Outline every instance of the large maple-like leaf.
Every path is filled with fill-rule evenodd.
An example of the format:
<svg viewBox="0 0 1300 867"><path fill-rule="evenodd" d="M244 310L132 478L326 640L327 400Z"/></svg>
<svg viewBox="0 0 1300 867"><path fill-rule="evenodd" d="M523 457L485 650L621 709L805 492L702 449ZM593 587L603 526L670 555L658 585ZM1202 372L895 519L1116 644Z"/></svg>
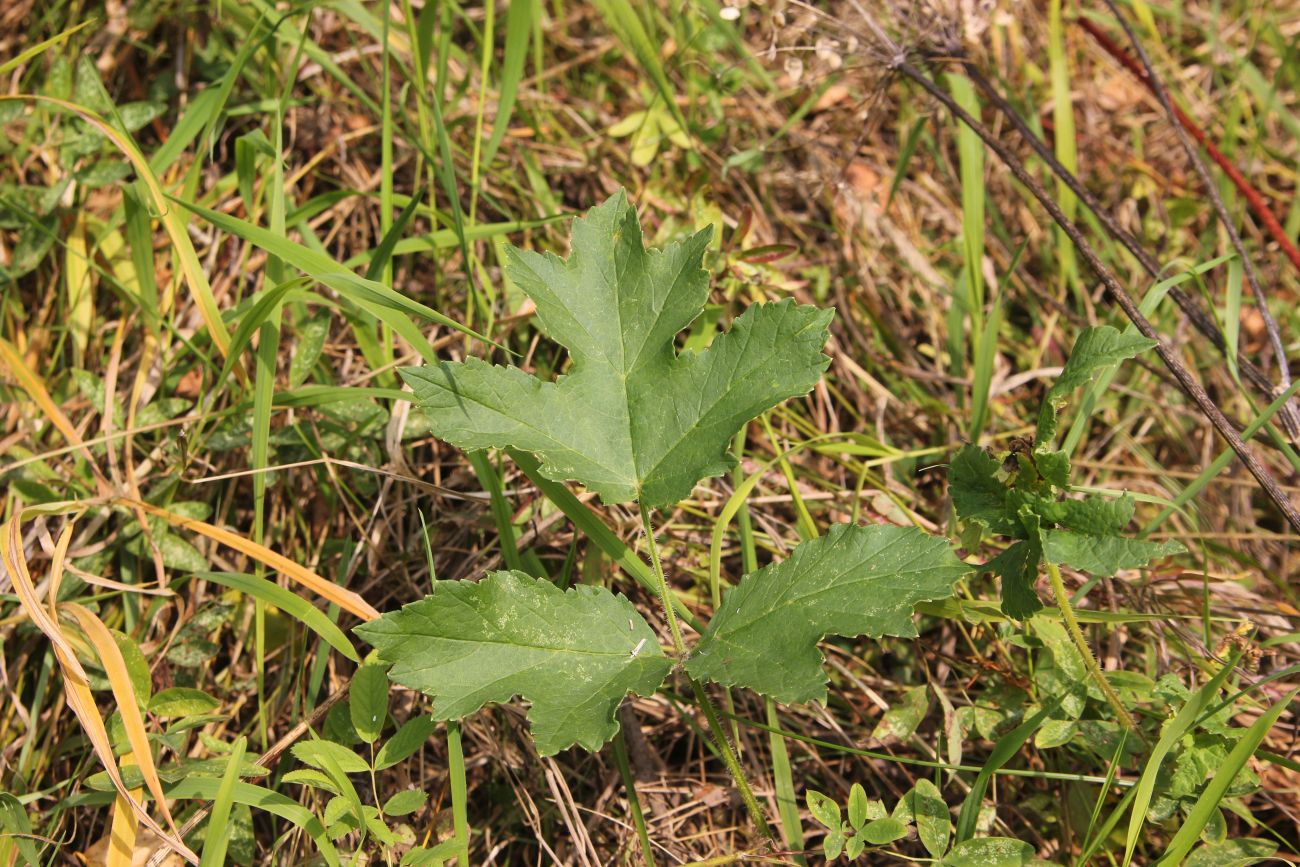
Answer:
<svg viewBox="0 0 1300 867"><path fill-rule="evenodd" d="M827 680L817 642L826 635L915 636L912 614L916 603L950 597L954 582L972 569L956 557L947 542L914 528L839 524L822 537L800 544L786 560L748 574L726 595L685 667L693 677L752 689L787 704L825 698Z"/></svg>
<svg viewBox="0 0 1300 867"><path fill-rule="evenodd" d="M533 703L529 715L538 752L546 756L576 744L595 751L618 731L615 710L627 694L653 695L671 667L650 627L627 599L600 587L580 586L565 592L547 581L516 572L496 572L478 582L460 581L435 582L432 595L356 628L356 632L377 649L382 660L393 665L388 675L394 682L433 696L433 717L444 721L464 718L490 702L507 702L517 694Z"/></svg>
<svg viewBox="0 0 1300 867"><path fill-rule="evenodd" d="M534 301L544 330L570 351L571 371L554 382L543 381L517 368L494 366L478 359L401 370L438 437L464 448L511 447L536 454L548 479L580 481L610 503L638 500L650 507L669 505L687 497L698 480L723 473L734 464L726 449L735 432L750 419L786 399L809 392L830 361L822 352L833 311L786 302L752 305L703 352L675 352L673 338L699 315L708 296L708 275L700 266L712 229L700 231L661 250L646 250L635 211L621 192L573 223L571 256L567 259L510 249L506 273Z"/></svg>

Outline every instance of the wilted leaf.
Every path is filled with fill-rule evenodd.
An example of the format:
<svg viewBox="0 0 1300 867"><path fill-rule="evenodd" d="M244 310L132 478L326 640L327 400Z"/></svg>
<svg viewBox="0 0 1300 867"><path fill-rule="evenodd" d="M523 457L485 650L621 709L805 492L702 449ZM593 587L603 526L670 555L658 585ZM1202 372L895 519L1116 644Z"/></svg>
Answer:
<svg viewBox="0 0 1300 867"><path fill-rule="evenodd" d="M950 597L954 582L971 569L953 554L947 542L914 529L881 525L867 526L835 525L826 535L799 545L786 560L745 576L736 588L727 593L686 666L693 677L733 686L744 686L788 704L825 698L827 677L821 667L823 657L816 643L826 635L915 636L912 614L916 603Z"/></svg>
<svg viewBox="0 0 1300 867"><path fill-rule="evenodd" d="M750 419L786 399L809 392L830 361L821 351L833 311L786 302L750 306L706 351L675 353L673 338L700 314L708 294L708 275L700 265L713 229L703 230L660 251L646 251L634 209L621 192L573 223L571 258L510 250L507 276L532 298L548 336L570 349L572 370L554 382L542 381L516 368L494 366L477 359L401 370L425 411L435 435L463 448L511 447L536 454L546 479L580 481L610 503L638 500L650 507L669 505L687 496L700 479L726 472L735 462L726 452L733 434Z"/></svg>
<svg viewBox="0 0 1300 867"><path fill-rule="evenodd" d="M652 695L671 668L654 633L627 599L599 587L579 586L565 592L547 581L518 572L496 572L477 583L462 581L435 582L431 596L356 628L358 633L379 650L382 660L394 664L388 676L396 683L434 696L433 715L438 720L462 719L490 702L506 702L517 694L533 703L529 714L538 751L548 756L575 744L595 751L619 730L614 715L626 694Z"/></svg>

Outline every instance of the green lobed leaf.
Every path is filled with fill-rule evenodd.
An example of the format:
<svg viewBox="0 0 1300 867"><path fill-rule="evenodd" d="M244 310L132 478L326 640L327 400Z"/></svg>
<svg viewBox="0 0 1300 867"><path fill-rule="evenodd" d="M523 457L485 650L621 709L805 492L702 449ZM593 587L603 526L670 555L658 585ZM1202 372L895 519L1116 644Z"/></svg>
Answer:
<svg viewBox="0 0 1300 867"><path fill-rule="evenodd" d="M1153 560L1183 552L1186 548L1176 541L1168 540L1155 542L1114 536L1096 536L1065 530L1044 530L1043 535L1043 550L1045 559L1053 563L1065 565L1098 576L1114 575L1120 570L1144 567Z"/></svg>
<svg viewBox="0 0 1300 867"><path fill-rule="evenodd" d="M565 592L549 582L518 572L495 572L477 583L464 581L435 583L432 595L355 629L393 666L388 675L394 682L433 696L433 718L452 721L470 715L489 702L505 702L518 695L533 703L529 715L539 753L549 755L576 744L595 751L619 730L614 714L626 694L650 695L659 687L671 666L650 628L628 600L599 587L579 586Z"/></svg>
<svg viewBox="0 0 1300 867"><path fill-rule="evenodd" d="M466 449L511 447L537 455L546 479L581 482L610 504L637 499L650 508L672 504L689 495L699 479L724 473L735 463L726 451L733 435L746 422L787 398L805 394L816 384L830 359L822 353L833 312L788 301L752 306L704 351L675 353L673 338L701 313L708 294L708 274L700 266L713 229L706 229L659 250L646 250L635 211L622 191L572 223L572 253L568 259L511 249L506 268L508 276L534 301L541 324L550 337L570 350L571 371L550 383L516 368L495 366L478 359L401 370L438 437Z"/></svg>
<svg viewBox="0 0 1300 867"><path fill-rule="evenodd" d="M957 516L964 522L977 522L994 534L1019 535L1020 529L1008 504L1008 488L998 475L1001 463L978 446L967 444L957 451L950 465L949 481L950 493Z"/></svg>
<svg viewBox="0 0 1300 867"><path fill-rule="evenodd" d="M865 526L838 524L824 536L800 544L786 560L747 575L726 596L685 667L694 678L747 687L787 704L826 698L827 677L821 666L823 657L816 643L826 635L915 636L912 612L916 603L950 597L954 583L971 569L956 557L945 540L929 536L917 529L883 525Z"/></svg>
<svg viewBox="0 0 1300 867"><path fill-rule="evenodd" d="M1049 390L1043 402L1039 417L1036 438L1039 443L1049 443L1056 434L1057 414L1072 391L1091 382L1093 378L1107 368L1156 346L1157 342L1141 335L1124 333L1110 326L1103 325L1086 329L1079 334L1061 374Z"/></svg>

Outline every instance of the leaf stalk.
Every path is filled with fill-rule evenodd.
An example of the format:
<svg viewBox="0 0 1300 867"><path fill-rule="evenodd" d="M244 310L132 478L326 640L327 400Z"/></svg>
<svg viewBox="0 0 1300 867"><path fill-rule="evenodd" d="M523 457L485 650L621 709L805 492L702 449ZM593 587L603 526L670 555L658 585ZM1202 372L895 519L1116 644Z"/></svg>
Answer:
<svg viewBox="0 0 1300 867"><path fill-rule="evenodd" d="M1047 561L1046 566L1056 601L1072 640L1094 680L1114 710L1121 724L1132 733L1137 731L1136 722L1114 689L1106 679L1084 636L1079 623L1074 613L1059 567L1053 563Z"/></svg>

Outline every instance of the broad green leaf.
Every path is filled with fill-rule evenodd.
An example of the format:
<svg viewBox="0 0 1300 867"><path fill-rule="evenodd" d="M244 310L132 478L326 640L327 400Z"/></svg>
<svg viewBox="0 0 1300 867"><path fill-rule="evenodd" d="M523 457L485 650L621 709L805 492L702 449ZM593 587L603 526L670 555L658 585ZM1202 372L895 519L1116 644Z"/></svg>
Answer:
<svg viewBox="0 0 1300 867"><path fill-rule="evenodd" d="M897 819L890 817L885 817L870 822L862 830L862 839L873 845L886 845L907 836L907 825Z"/></svg>
<svg viewBox="0 0 1300 867"><path fill-rule="evenodd" d="M1035 538L1016 542L986 564L985 568L997 574L1001 581L1002 611L1009 617L1024 620L1044 608L1035 588L1042 556L1041 546Z"/></svg>
<svg viewBox="0 0 1300 867"><path fill-rule="evenodd" d="M952 824L949 810L937 786L928 779L921 778L906 796L921 842L932 857L941 858L947 849Z"/></svg>
<svg viewBox="0 0 1300 867"><path fill-rule="evenodd" d="M930 703L928 685L919 685L904 689L902 696L889 707L873 731L872 737L878 739L905 739L914 734L923 720Z"/></svg>
<svg viewBox="0 0 1300 867"><path fill-rule="evenodd" d="M1082 499L1067 499L1059 503L1060 513L1057 521L1065 528L1095 536L1115 535L1124 531L1132 519L1135 509L1135 502L1131 495L1124 494L1116 499L1090 495Z"/></svg>
<svg viewBox="0 0 1300 867"><path fill-rule="evenodd" d="M1043 550L1045 559L1052 563L1061 564L1098 576L1111 576L1121 570L1144 567L1153 560L1184 552L1185 548L1175 540L1154 542L1115 536L1095 536L1064 530L1044 530L1043 535Z"/></svg>
<svg viewBox="0 0 1300 867"><path fill-rule="evenodd" d="M849 822L852 827L860 830L867 820L868 800L864 788L858 783L854 783L851 787L847 807Z"/></svg>
<svg viewBox="0 0 1300 867"><path fill-rule="evenodd" d="M407 789L394 794L384 803L383 814L390 816L405 816L418 810L424 805L428 798L427 794L423 791L418 789Z"/></svg>
<svg viewBox="0 0 1300 867"><path fill-rule="evenodd" d="M805 800L810 813L822 825L831 829L839 829L841 821L841 809L836 801L823 793L811 789L806 792Z"/></svg>
<svg viewBox="0 0 1300 867"><path fill-rule="evenodd" d="M1008 504L1008 488L998 476L1001 464L981 448L974 445L965 445L956 454L951 463L949 477L950 493L957 516L964 522L977 522L994 534L1017 535L1020 529Z"/></svg>
<svg viewBox="0 0 1300 867"><path fill-rule="evenodd" d="M433 696L433 716L440 720L460 720L490 702L505 702L518 694L533 704L529 714L538 751L548 756L575 744L595 751L619 730L614 714L626 694L650 695L659 687L671 666L651 629L627 599L599 587L579 586L565 592L547 581L516 572L496 572L477 583L462 581L435 582L431 596L356 628L357 633L378 649L382 660L394 664L389 675L394 682Z"/></svg>
<svg viewBox="0 0 1300 867"><path fill-rule="evenodd" d="M374 743L383 729L388 710L388 689L387 666L375 663L368 663L357 670L353 677L350 689L349 702L350 716L355 730L365 743Z"/></svg>
<svg viewBox="0 0 1300 867"><path fill-rule="evenodd" d="M660 251L645 249L635 211L621 192L573 223L570 259L511 249L506 273L534 301L542 325L550 337L570 350L571 371L554 382L543 381L517 368L493 366L479 359L402 370L438 437L466 449L511 447L537 455L546 479L581 482L610 504L638 499L650 508L671 504L687 496L700 479L725 473L735 462L726 452L733 434L749 420L785 399L809 392L830 361L822 352L833 311L785 302L753 305L704 351L675 353L673 338L699 315L708 296L708 275L700 265L713 229L703 230Z"/></svg>
<svg viewBox="0 0 1300 867"><path fill-rule="evenodd" d="M436 730L436 722L426 714L408 720L386 741L375 756L374 770L382 770L400 763L418 751Z"/></svg>
<svg viewBox="0 0 1300 867"><path fill-rule="evenodd" d="M148 707L150 713L162 717L179 717L207 713L220 707L220 702L215 698L200 690L186 687L173 687L159 691L150 699Z"/></svg>
<svg viewBox="0 0 1300 867"><path fill-rule="evenodd" d="M1036 440L1041 444L1049 443L1056 434L1057 413L1074 390L1089 383L1106 368L1133 357L1157 345L1157 341L1135 334L1123 333L1112 327L1104 325L1085 329L1078 337L1062 372L1045 397L1039 416Z"/></svg>
<svg viewBox="0 0 1300 867"><path fill-rule="evenodd" d="M971 570L955 556L945 540L928 536L914 527L839 525L834 526L826 535L799 545L786 560L747 575L726 595L685 667L694 678L747 687L787 704L826 699L826 679L817 642L826 635L881 637L885 635L914 636L913 608L919 602L949 598L955 581Z"/></svg>
<svg viewBox="0 0 1300 867"><path fill-rule="evenodd" d="M1203 845L1191 853L1185 862L1185 867L1243 867L1271 859L1278 849L1278 844L1270 840L1255 838L1247 838L1222 841Z"/></svg>
<svg viewBox="0 0 1300 867"><path fill-rule="evenodd" d="M1012 838L987 837L970 839L957 844L943 861L944 867L1023 867L1030 864L1034 858L1034 848L1027 843Z"/></svg>

